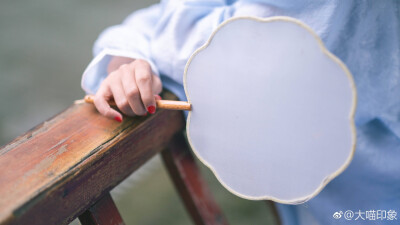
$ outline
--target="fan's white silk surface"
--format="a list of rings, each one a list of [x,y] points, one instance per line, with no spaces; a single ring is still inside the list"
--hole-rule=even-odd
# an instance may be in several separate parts
[[[280,203],[297,204],[307,201],[318,194],[328,182],[341,173],[349,164],[354,154],[356,139],[354,116],[356,104],[356,90],[352,75],[344,64],[326,49],[318,36],[304,23],[289,17],[274,17],[266,19],[248,17],[232,18],[221,24],[211,36],[207,43],[193,54],[186,65],[184,80],[184,84],[187,97],[192,106],[187,122],[188,139],[193,150],[199,159],[212,170],[223,186],[233,193],[244,198],[254,200],[269,199]]]

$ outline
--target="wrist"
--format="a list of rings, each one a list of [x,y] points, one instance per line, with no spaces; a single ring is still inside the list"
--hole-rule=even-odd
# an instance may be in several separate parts
[[[126,64],[128,64],[136,60],[133,58],[118,56],[114,56],[110,61],[107,68],[107,72],[108,74],[118,69],[121,65]]]

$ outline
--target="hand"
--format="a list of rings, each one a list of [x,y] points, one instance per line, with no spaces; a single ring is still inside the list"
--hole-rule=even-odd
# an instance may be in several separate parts
[[[117,111],[110,107],[108,101],[113,99],[118,107],[124,114],[129,116],[140,115],[147,115],[147,112],[155,113],[156,107],[155,98],[161,98],[157,95],[162,91],[162,84],[160,78],[152,73],[149,63],[144,60],[138,60],[122,57],[114,57],[110,62],[108,69],[109,74],[105,80],[102,83],[94,98],[94,103],[98,111],[103,115],[109,118],[112,118],[122,123],[122,115]]]

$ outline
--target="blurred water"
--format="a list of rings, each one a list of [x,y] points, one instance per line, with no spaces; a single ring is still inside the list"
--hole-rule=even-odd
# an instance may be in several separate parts
[[[136,9],[145,7],[155,2],[155,0],[142,0],[138,1],[120,0],[113,1],[107,0],[38,0],[34,1],[20,0],[1,0],[0,5],[0,145],[5,144],[29,129],[66,108],[75,100],[83,97],[84,93],[80,87],[80,79],[83,71],[92,58],[91,51],[93,43],[100,32],[107,27],[121,22],[127,15]],[[154,165],[145,167],[146,174],[140,173],[141,179],[133,178],[127,179],[113,195],[124,220],[128,224],[191,224],[190,220],[166,173],[159,160],[155,159]],[[272,224],[276,222],[264,202],[254,202],[244,200],[232,195],[222,187],[208,169],[202,166],[202,170],[215,196],[232,224]]]

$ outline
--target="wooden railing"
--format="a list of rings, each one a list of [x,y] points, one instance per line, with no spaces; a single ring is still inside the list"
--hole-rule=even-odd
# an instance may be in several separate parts
[[[185,122],[181,111],[163,110],[159,109],[156,114],[144,117],[125,118],[123,124],[100,116],[92,105],[85,103],[73,105],[63,112],[39,125],[0,149],[0,224],[68,224],[78,216],[82,224],[123,224],[122,219],[109,193],[116,186],[156,154],[160,153],[168,171],[189,213],[196,224],[228,224],[220,209],[215,202],[195,163],[187,143],[183,134]],[[174,100],[175,96],[168,92],[163,92],[163,98]]]

